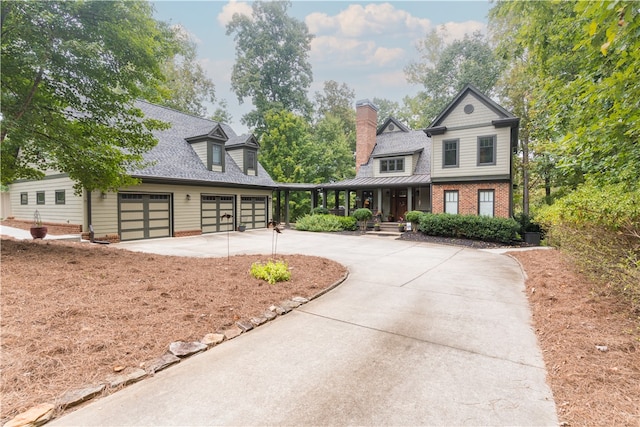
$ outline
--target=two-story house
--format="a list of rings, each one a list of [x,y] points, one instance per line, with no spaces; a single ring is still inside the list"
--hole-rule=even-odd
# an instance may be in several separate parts
[[[382,219],[395,221],[411,210],[439,213],[452,213],[510,217],[512,213],[512,153],[517,144],[519,120],[499,105],[470,85],[466,85],[425,130],[412,131],[393,118],[388,119],[377,129],[377,107],[367,100],[358,101],[356,105],[356,178],[322,185],[322,191],[346,192],[348,201],[355,191],[355,207],[366,207],[382,215]]]
[[[242,223],[248,228],[266,228],[270,216],[272,191],[277,186],[258,161],[259,144],[253,135],[238,135],[227,125],[142,101],[135,104],[146,116],[171,124],[169,129],[153,132],[159,143],[143,156],[147,165],[144,169],[132,171],[132,175],[142,181],[139,185],[120,189],[116,192],[85,191],[79,195],[74,194],[72,180],[64,174],[50,172],[43,179],[35,181],[21,180],[10,185],[12,215],[17,219],[29,220],[37,209],[45,223],[66,224],[74,231],[88,231],[91,224],[96,238],[114,241],[192,235],[232,230]]]

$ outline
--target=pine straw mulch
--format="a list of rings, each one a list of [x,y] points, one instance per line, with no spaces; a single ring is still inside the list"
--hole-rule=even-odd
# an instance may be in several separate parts
[[[267,256],[236,256],[229,258],[194,258],[159,256],[121,250],[116,247],[57,241],[20,241],[1,239],[1,342],[2,348],[0,393],[2,397],[0,425],[29,408],[45,402],[53,403],[67,391],[102,382],[118,367],[137,367],[164,354],[172,341],[200,341],[204,335],[229,328],[237,321],[259,316],[271,306],[296,296],[309,298],[324,290],[344,276],[346,269],[338,263],[323,258],[298,255],[277,257],[288,261],[292,280],[271,285],[250,276],[249,271],[252,262],[268,260]]]
[[[233,257],[228,265],[225,259],[195,259],[132,253],[110,247],[59,243],[2,240],[2,375],[0,389],[2,396],[1,422],[36,404],[52,400],[67,390],[102,380],[116,365],[136,366],[165,352],[170,341],[198,340],[205,334],[233,324],[235,320],[259,314],[272,304],[295,295],[309,296],[325,288],[343,273],[342,267],[324,259],[309,257],[287,257],[293,269],[293,282],[274,286],[258,283],[245,274],[252,260]],[[526,285],[536,331],[548,371],[548,379],[557,404],[559,420],[565,425],[640,425],[640,319],[612,295],[599,291],[577,271],[569,260],[555,249],[509,253],[521,262],[528,277]],[[596,345],[608,347],[606,352],[598,350]],[[324,272],[319,281],[318,268]]]
[[[521,262],[527,274],[526,288],[538,340],[542,350],[561,425],[578,426],[640,426],[640,317],[606,289],[599,289],[579,273],[567,257],[557,250],[538,250],[509,253]]]

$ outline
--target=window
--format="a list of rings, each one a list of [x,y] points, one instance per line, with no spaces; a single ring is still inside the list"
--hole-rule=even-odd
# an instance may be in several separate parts
[[[478,137],[478,165],[496,165],[496,152],[495,135],[493,136],[484,136]]]
[[[45,203],[45,192],[43,191],[38,191],[40,192],[36,192],[36,203],[39,205],[44,205]]]
[[[397,172],[404,172],[404,158],[396,158],[394,159],[386,159],[380,160],[380,173]]]
[[[222,146],[218,144],[212,144],[212,165],[217,165],[221,166],[222,164]]]
[[[447,140],[443,141],[443,168],[452,167],[458,167],[458,148],[459,140]]]
[[[60,205],[64,205],[66,200],[65,199],[65,190],[56,190],[55,193],[55,204]]]
[[[445,213],[454,214],[458,213],[458,190],[449,190],[444,192],[445,204]]]
[[[478,214],[482,216],[494,217],[494,197],[495,193],[494,190],[479,190],[478,195]]]
[[[24,192],[22,193],[20,193],[20,204],[23,205],[28,205],[28,193]]]
[[[257,166],[256,151],[252,150],[246,150],[245,153],[245,173],[247,173],[247,171],[252,170],[257,172]]]

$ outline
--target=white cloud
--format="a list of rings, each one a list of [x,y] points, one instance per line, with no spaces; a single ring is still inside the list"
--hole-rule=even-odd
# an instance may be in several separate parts
[[[397,9],[390,3],[375,3],[364,6],[357,4],[352,4],[335,16],[329,16],[324,13],[312,13],[304,19],[312,34],[321,34],[332,33],[349,37],[356,37],[376,35],[396,35],[400,33],[418,33],[422,34],[430,28],[431,20],[424,18],[418,18],[403,10]]]
[[[239,2],[235,0],[230,0],[224,7],[223,5],[222,11],[218,14],[217,19],[220,24],[224,27],[232,20],[234,14],[238,13],[238,14],[247,16],[251,18],[252,14],[252,8],[249,3],[243,2]]]
[[[438,31],[440,34],[444,34],[445,42],[450,43],[454,41],[463,39],[465,34],[471,34],[477,31],[484,33],[486,33],[486,25],[482,22],[470,20],[471,21],[459,22],[448,22],[438,27]]]
[[[376,65],[383,66],[390,64],[396,63],[403,57],[405,53],[404,49],[400,48],[390,48],[378,47],[373,56],[373,61]]]

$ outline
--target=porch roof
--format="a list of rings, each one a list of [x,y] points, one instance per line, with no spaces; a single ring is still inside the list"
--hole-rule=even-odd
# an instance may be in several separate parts
[[[352,189],[367,188],[390,187],[404,187],[420,185],[426,185],[431,183],[431,179],[429,174],[416,174],[409,176],[383,177],[362,177],[345,180],[337,182],[327,183],[320,184],[318,187],[324,189]]]

